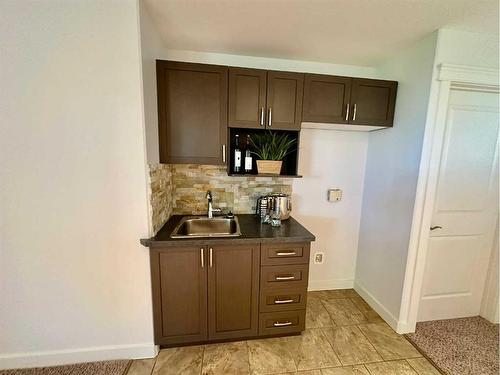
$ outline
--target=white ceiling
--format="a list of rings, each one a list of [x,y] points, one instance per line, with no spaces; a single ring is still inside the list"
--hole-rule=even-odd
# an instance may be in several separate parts
[[[395,51],[420,39],[441,27],[446,27],[481,33],[498,33],[498,0],[144,0],[149,11],[167,47],[173,49],[213,52],[359,65],[372,65],[389,56]]]

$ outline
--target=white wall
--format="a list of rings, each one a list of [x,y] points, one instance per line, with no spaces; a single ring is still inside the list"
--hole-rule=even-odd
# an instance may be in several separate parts
[[[142,64],[143,93],[144,103],[144,110],[146,134],[147,160],[149,164],[155,164],[159,163],[158,119],[157,100],[156,60],[160,56],[165,55],[166,50],[158,32],[152,21],[143,0],[139,1],[140,19],[140,33]]]
[[[304,177],[293,181],[293,216],[309,229],[318,239],[312,243],[309,282],[309,290],[348,288],[353,287],[358,241],[365,165],[369,134],[365,132],[355,132],[313,129],[302,129],[301,134],[299,164],[299,173]],[[342,201],[334,203],[326,201],[328,188],[339,188],[343,190]],[[315,251],[324,252],[324,264],[312,264]]]
[[[488,275],[483,296],[480,315],[491,322],[498,324],[499,322],[499,237],[498,220],[497,223],[490,256],[490,262],[488,270]]]
[[[415,45],[402,51],[379,67],[379,75],[399,81],[394,124],[394,128],[370,133],[368,147],[359,243],[355,282],[355,289],[395,328],[398,321],[402,292],[417,180],[433,67],[433,62],[437,35],[435,33]]]
[[[0,182],[0,368],[51,364],[90,360],[154,355],[148,251],[139,244],[139,238],[148,235],[147,195],[142,108],[137,2],[133,0],[110,1],[80,0],[69,1],[0,1],[0,104]]]

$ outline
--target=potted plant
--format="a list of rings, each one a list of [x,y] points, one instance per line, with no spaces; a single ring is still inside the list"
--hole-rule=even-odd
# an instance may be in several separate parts
[[[285,133],[281,133],[269,131],[265,133],[252,135],[251,142],[252,153],[256,155],[261,160],[256,160],[258,172],[260,174],[274,174],[279,175],[282,167],[282,161],[286,156],[292,152],[292,147],[296,140]]]

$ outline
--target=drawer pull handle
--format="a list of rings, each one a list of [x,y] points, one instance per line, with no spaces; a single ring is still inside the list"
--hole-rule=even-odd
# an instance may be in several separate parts
[[[286,280],[294,280],[295,278],[295,276],[291,275],[289,276],[276,276],[275,279],[279,281]]]
[[[277,304],[285,304],[292,303],[295,301],[292,299],[288,299],[284,300],[275,300],[274,303]]]
[[[279,256],[291,256],[296,255],[296,252],[294,251],[290,251],[292,252],[277,252],[276,255]]]
[[[274,325],[276,327],[291,326],[292,324],[291,320],[286,322],[275,322]]]

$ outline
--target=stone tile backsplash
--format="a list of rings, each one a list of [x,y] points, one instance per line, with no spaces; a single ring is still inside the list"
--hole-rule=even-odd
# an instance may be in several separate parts
[[[213,206],[220,208],[225,212],[230,210],[236,214],[251,213],[255,212],[256,199],[261,195],[274,192],[292,194],[292,179],[273,177],[228,177],[225,166],[185,164],[176,164],[170,165],[162,164],[154,167],[150,166],[152,219],[154,234],[161,228],[171,214],[206,214],[207,206],[206,191],[211,189],[213,197]]]

